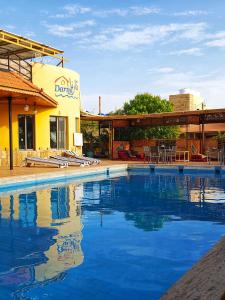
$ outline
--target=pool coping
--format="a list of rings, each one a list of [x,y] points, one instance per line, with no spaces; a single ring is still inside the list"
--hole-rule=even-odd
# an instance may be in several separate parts
[[[225,175],[225,166],[188,166],[180,164],[178,165],[166,165],[144,164],[120,164],[105,166],[98,166],[73,169],[63,169],[59,172],[54,172],[54,170],[50,172],[24,175],[10,176],[0,178],[0,190],[4,188],[4,189],[22,186],[29,184],[34,186],[40,183],[53,183],[58,180],[63,181],[63,180],[81,178],[85,177],[89,177],[100,174],[108,174],[114,172],[129,170],[149,170],[157,173],[159,172],[174,173],[187,175],[196,173],[215,174]]]
[[[162,300],[224,300],[225,298],[225,237],[223,237],[214,247],[209,250],[209,252],[205,255],[188,271],[159,299]]]
[[[72,180],[88,178],[93,179],[94,176],[101,175],[108,175],[131,170],[141,171],[141,170],[153,172],[157,174],[165,174],[202,175],[216,174],[221,176],[225,175],[225,166],[188,166],[180,164],[181,165],[165,165],[143,164],[138,165],[132,164],[117,164],[119,165],[90,167],[79,169],[64,169],[59,172],[52,172],[6,177],[0,178],[0,192],[9,191],[13,191],[23,187],[30,187],[45,184],[49,184]],[[225,299],[225,236],[214,246],[210,250],[206,255],[202,258],[189,270],[162,296],[161,300],[203,300],[207,299],[220,300]]]
[[[105,166],[100,166],[90,167],[79,169],[81,168],[75,169],[66,169],[68,168],[63,169],[59,172],[54,172],[54,170],[51,172],[32,174],[26,175],[22,175],[7,177],[0,178],[0,191],[11,190],[15,190],[21,187],[34,186],[43,184],[47,184],[56,183],[60,181],[67,181],[72,179],[91,178],[94,176],[104,174],[109,175],[116,172],[126,171],[128,167],[127,168],[127,164],[119,164],[121,165]]]

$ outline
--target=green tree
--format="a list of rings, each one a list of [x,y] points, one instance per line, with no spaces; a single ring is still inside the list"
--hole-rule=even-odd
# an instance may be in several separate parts
[[[127,115],[146,114],[166,112],[173,112],[173,106],[170,102],[165,99],[163,99],[159,96],[157,96],[147,93],[142,94],[137,94],[134,99],[128,101],[124,103],[123,107],[110,114],[117,115]],[[173,139],[179,136],[179,126],[156,126],[158,127],[146,128],[129,128],[129,139],[145,139],[149,138],[168,139]],[[120,136],[123,140],[123,135],[120,131]],[[127,130],[124,137],[128,138],[127,135]]]

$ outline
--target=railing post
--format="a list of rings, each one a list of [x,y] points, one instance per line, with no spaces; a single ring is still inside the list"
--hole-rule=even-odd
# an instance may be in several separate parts
[[[12,124],[12,97],[8,97],[8,114],[9,130],[9,146],[10,162],[10,170],[13,170],[13,141]]]

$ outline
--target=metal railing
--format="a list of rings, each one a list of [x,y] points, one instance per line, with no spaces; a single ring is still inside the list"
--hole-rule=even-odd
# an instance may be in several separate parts
[[[31,64],[24,60],[22,60],[18,58],[17,60],[8,58],[2,58],[4,59],[0,59],[0,70],[16,72],[27,80],[32,81],[32,68]]]

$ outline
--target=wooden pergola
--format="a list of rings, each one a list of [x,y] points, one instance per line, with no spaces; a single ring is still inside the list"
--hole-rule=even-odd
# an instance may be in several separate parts
[[[224,123],[224,132],[225,130],[225,108],[221,108],[219,109],[211,109],[190,111],[172,112],[157,113],[149,114],[127,115],[112,115],[108,116],[100,115],[95,115],[83,112],[81,114],[81,120],[85,121],[96,121],[100,124],[108,124],[110,131],[110,146],[111,148],[114,140],[114,128],[135,127],[139,127],[143,128],[161,126],[168,126],[181,125],[186,126],[188,131],[188,125],[200,125],[201,131],[202,146],[202,150],[204,153],[205,135],[205,125],[207,124]]]

